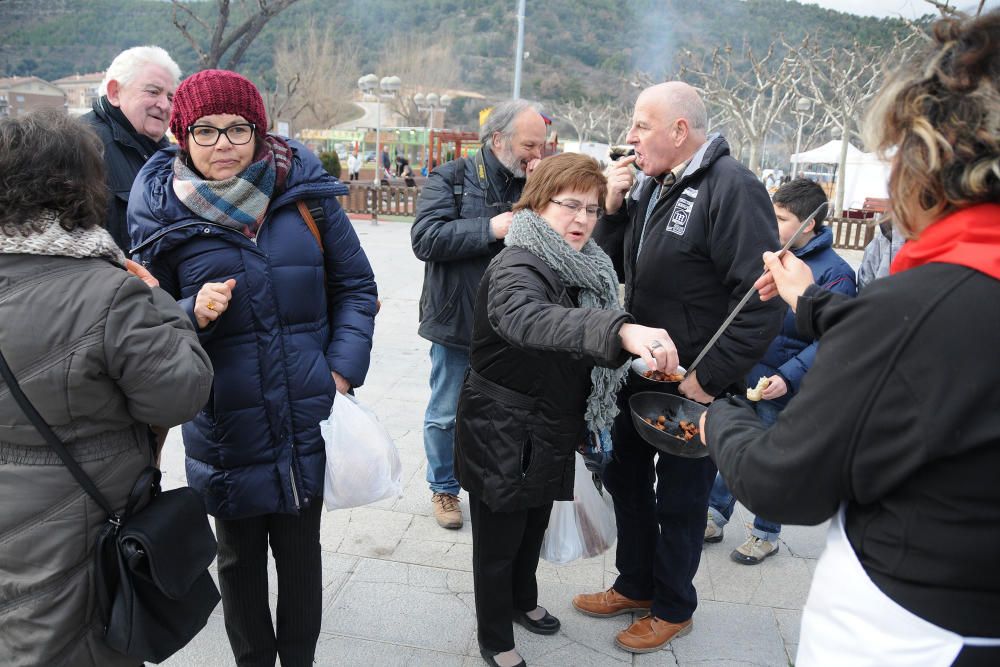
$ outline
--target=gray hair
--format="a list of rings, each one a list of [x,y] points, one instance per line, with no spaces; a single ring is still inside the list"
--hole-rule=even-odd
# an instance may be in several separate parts
[[[499,132],[506,141],[513,136],[515,120],[523,111],[532,110],[540,113],[537,107],[531,103],[521,99],[516,99],[503,102],[493,108],[480,130],[479,137],[481,145],[486,145],[491,139],[494,133]]]
[[[123,86],[129,84],[138,74],[140,69],[149,64],[157,65],[165,69],[172,77],[175,85],[179,84],[181,77],[181,70],[177,64],[163,48],[156,46],[140,46],[128,49],[118,54],[108,68],[99,89],[99,96],[107,95],[109,82],[113,80]]]

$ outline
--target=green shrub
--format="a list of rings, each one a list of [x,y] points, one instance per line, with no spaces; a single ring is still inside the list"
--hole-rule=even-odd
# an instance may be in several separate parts
[[[336,152],[330,151],[322,152],[318,155],[325,170],[331,175],[337,178],[341,178],[342,169],[340,160]]]

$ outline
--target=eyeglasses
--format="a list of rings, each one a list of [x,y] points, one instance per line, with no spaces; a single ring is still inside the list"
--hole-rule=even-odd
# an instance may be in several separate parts
[[[597,218],[603,213],[603,209],[596,205],[585,205],[578,201],[574,200],[566,200],[562,201],[554,199],[550,199],[551,202],[560,206],[572,212],[574,215],[582,209],[589,218]]]
[[[215,146],[221,135],[225,135],[232,145],[244,145],[250,142],[255,132],[255,125],[251,123],[242,123],[223,128],[219,128],[209,125],[199,125],[189,126],[188,130],[197,145],[205,147]]]

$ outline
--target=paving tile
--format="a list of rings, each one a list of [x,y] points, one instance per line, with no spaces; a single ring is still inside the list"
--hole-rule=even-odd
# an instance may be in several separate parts
[[[392,560],[408,563],[461,570],[472,570],[471,544],[462,544],[436,541],[420,540],[412,540],[403,538],[391,555]]]
[[[776,619],[771,608],[711,601],[702,601],[695,613],[693,630],[690,634],[671,642],[673,652],[680,666],[701,662],[712,665],[737,664],[777,666],[787,664],[787,657]]]
[[[385,558],[393,552],[412,521],[412,515],[386,510],[363,508],[353,508],[351,512],[350,520],[345,529],[344,536],[337,551],[344,553],[375,558]]]
[[[225,630],[223,618],[214,614],[209,617],[206,628],[185,647],[165,661],[159,664],[166,667],[228,667],[236,664]]]
[[[350,580],[344,587],[334,603],[323,614],[323,630],[336,634],[461,655],[467,650],[468,634],[474,626],[474,616],[456,595],[445,590],[429,590],[402,583],[374,582]]]
[[[761,574],[760,585],[749,600],[750,604],[760,605],[793,610],[801,609],[807,597],[812,576],[805,559],[783,556],[780,551],[757,566],[741,566],[736,563],[732,564],[738,567],[759,569]]]
[[[802,613],[800,610],[774,609],[773,612],[777,622],[781,636],[786,645],[798,645]]]
[[[799,557],[817,559],[825,548],[828,522],[824,522],[818,526],[783,526],[779,539],[783,543],[782,546],[791,554]]]
[[[322,635],[317,648],[315,665],[343,667],[350,665],[363,665],[369,667],[462,667],[467,656],[443,652],[354,637],[339,635]]]

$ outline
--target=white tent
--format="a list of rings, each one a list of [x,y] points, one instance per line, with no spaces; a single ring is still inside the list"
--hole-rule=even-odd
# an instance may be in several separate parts
[[[844,189],[844,209],[863,208],[865,198],[888,198],[888,182],[890,167],[888,163],[881,161],[874,153],[864,153],[848,142],[845,174],[838,176],[838,180],[843,177]],[[840,159],[841,140],[833,140],[820,147],[792,155],[790,161],[801,164],[838,164]]]
[[[846,173],[844,181],[844,207],[848,209],[861,209],[866,198],[889,198],[888,189],[888,184],[890,169],[889,163],[882,161],[873,153],[860,153],[856,158],[848,158],[846,165]]]
[[[793,154],[791,157],[791,163],[808,164],[838,164],[840,159],[841,144],[841,140],[833,140],[819,147],[805,152]],[[862,155],[861,151],[848,142],[847,157],[849,161],[854,157]]]

